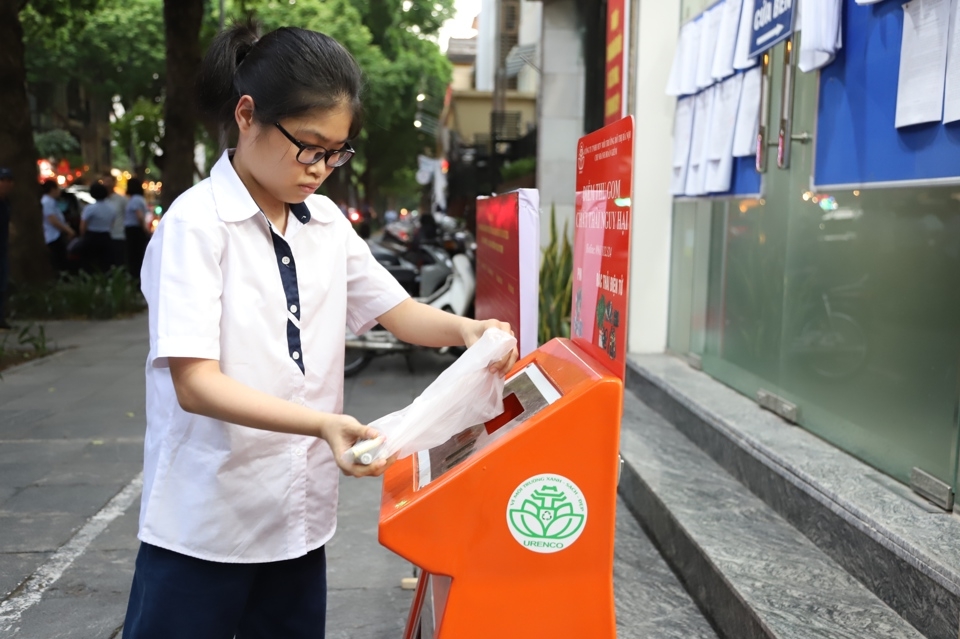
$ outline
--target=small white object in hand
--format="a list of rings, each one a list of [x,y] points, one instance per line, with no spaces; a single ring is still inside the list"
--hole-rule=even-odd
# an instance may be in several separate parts
[[[373,462],[380,447],[384,441],[384,437],[381,436],[373,439],[360,441],[351,448],[346,451],[345,456],[348,460],[352,460],[352,463],[363,465],[368,465]]]

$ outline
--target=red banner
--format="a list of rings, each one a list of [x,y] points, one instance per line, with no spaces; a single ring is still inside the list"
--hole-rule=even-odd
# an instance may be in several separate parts
[[[477,249],[476,253],[477,275],[475,307],[477,320],[494,318],[510,323],[516,335],[520,336],[520,303],[519,238],[518,220],[519,194],[515,191],[500,196],[477,199]]]
[[[572,319],[571,335],[575,343],[624,379],[625,369],[630,241],[630,230],[632,215],[632,191],[634,119],[631,115],[579,139],[577,163]]]
[[[607,5],[606,69],[604,123],[608,125],[620,119],[623,114],[623,86],[625,31],[624,0],[608,0]]]

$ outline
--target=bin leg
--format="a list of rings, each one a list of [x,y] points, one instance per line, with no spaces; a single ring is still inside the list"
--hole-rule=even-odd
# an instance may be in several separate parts
[[[403,639],[421,639],[421,615],[427,592],[428,574],[420,569],[417,585],[408,620],[404,633]]]

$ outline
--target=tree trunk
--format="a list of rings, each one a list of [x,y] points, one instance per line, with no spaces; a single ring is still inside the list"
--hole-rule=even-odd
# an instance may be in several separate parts
[[[163,185],[161,202],[165,211],[181,193],[193,186],[195,133],[198,119],[195,104],[195,83],[201,60],[199,36],[203,13],[203,0],[164,0],[164,13],[166,44],[166,93],[164,113],[163,166]]]
[[[41,212],[37,182],[37,152],[33,140],[26,86],[23,34],[18,12],[26,5],[25,0],[0,0],[0,87],[4,87],[0,94],[0,136],[0,166],[14,170],[16,182],[11,201],[12,208],[9,252],[11,281],[25,283],[37,283],[48,279],[53,275],[43,237]]]

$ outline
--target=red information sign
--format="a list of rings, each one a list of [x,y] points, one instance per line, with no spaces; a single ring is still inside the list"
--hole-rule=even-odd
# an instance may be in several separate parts
[[[607,6],[606,59],[606,67],[604,124],[608,125],[620,119],[623,114],[623,69],[625,34],[624,0],[608,0]]]
[[[625,371],[630,235],[632,208],[633,141],[634,123],[632,115],[579,139],[577,156],[576,205],[572,316],[571,334],[575,343],[609,367],[614,373],[623,378]]]
[[[477,285],[475,306],[477,319],[495,318],[509,323],[517,334],[520,322],[519,245],[518,219],[519,193],[513,192],[477,200]]]

